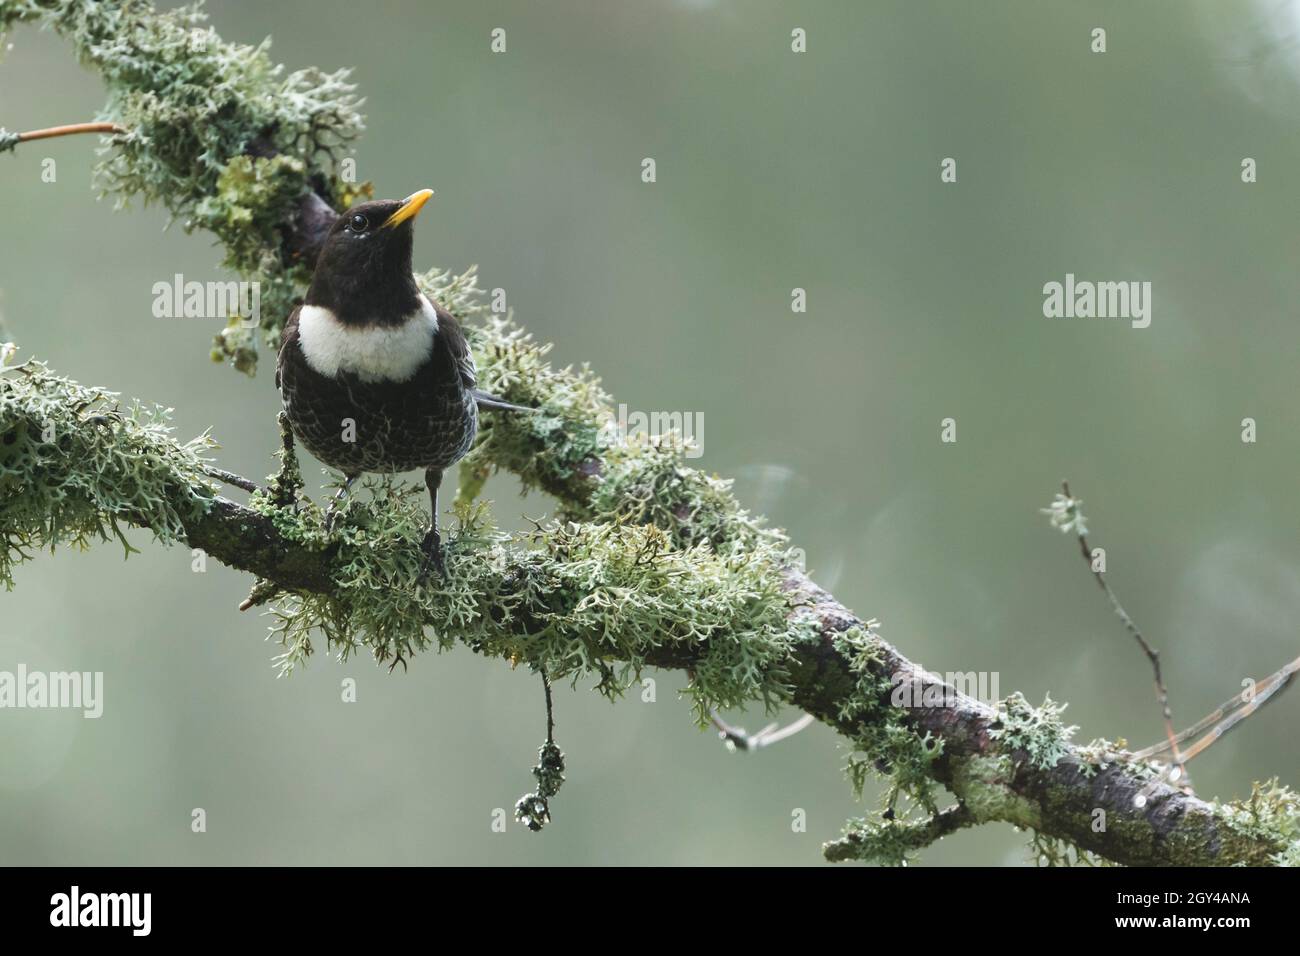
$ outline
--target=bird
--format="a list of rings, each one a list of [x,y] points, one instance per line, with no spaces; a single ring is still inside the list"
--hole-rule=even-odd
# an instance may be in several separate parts
[[[528,411],[478,389],[476,368],[457,318],[419,290],[412,269],[414,220],[434,192],[423,188],[404,199],[365,201],[350,208],[333,223],[323,242],[307,293],[284,324],[275,380],[292,433],[319,461],[343,474],[344,480],[329,507],[325,524],[328,531],[339,503],[362,473],[397,473],[423,468],[431,506],[431,523],[422,543],[421,583],[432,568],[445,575],[438,523],[438,493],[444,471],[465,456],[475,440],[481,409]]]

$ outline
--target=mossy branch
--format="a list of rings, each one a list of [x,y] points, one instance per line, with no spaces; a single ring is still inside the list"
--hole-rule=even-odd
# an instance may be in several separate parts
[[[215,559],[273,582],[286,596],[278,611],[287,667],[311,653],[313,634],[341,657],[365,647],[381,660],[459,642],[482,654],[535,664],[557,679],[595,678],[601,690],[614,697],[647,666],[686,670],[701,722],[711,708],[789,702],[837,730],[869,765],[887,774],[920,805],[933,807],[932,783],[948,788],[961,810],[865,840],[861,824],[828,851],[840,860],[856,845],[873,851],[915,849],[920,835],[948,833],[950,823],[1010,822],[1074,844],[1115,862],[1151,865],[1256,865],[1295,860],[1300,806],[1290,791],[1263,788],[1243,804],[1210,804],[1153,780],[1151,770],[1070,744],[1059,723],[1014,697],[997,710],[949,689],[941,704],[901,707],[891,701],[900,676],[917,685],[939,683],[784,559],[779,536],[757,527],[720,482],[689,469],[662,443],[633,444],[606,459],[573,450],[594,469],[588,494],[568,503],[592,519],[549,524],[518,540],[488,528],[483,510],[464,510],[448,545],[448,579],[437,587],[418,587],[419,533],[426,519],[410,494],[381,481],[371,501],[355,501],[334,533],[327,534],[314,507],[281,506],[259,493],[245,506],[220,496],[207,476],[209,439],[177,442],[160,410],[124,405],[105,390],[84,388],[31,363],[0,374],[0,576],[11,584],[13,567],[42,548],[114,538],[126,544],[125,526],[148,528],[163,542],[183,541]],[[539,350],[501,325],[482,331],[482,367],[499,373],[542,358]],[[592,385],[584,376],[549,370],[516,386],[563,409]],[[532,430],[516,423],[494,440],[517,450]],[[617,517],[632,507],[642,522]]]
[[[448,577],[435,587],[417,586],[420,531],[427,520],[411,494],[392,482],[376,482],[369,499],[353,500],[332,533],[324,531],[317,508],[300,500],[290,469],[243,505],[217,494],[206,436],[183,444],[171,435],[164,410],[122,405],[114,394],[63,380],[35,362],[0,372],[0,579],[11,587],[13,568],[41,548],[113,538],[131,550],[125,527],[148,528],[162,543],[183,542],[260,579],[248,604],[275,598],[283,667],[292,668],[323,642],[340,657],[365,648],[382,662],[459,642],[482,654],[530,663],[554,679],[594,678],[600,691],[614,697],[646,666],[683,670],[702,726],[712,707],[793,704],[839,732],[849,744],[855,782],[872,769],[892,778],[888,807],[880,821],[854,824],[826,855],[894,862],[958,827],[1001,820],[1121,863],[1146,866],[1300,863],[1300,800],[1286,789],[1264,784],[1240,804],[1211,804],[1163,784],[1145,764],[1115,757],[1110,746],[1076,747],[1053,705],[1033,708],[1016,694],[995,709],[942,685],[789,562],[785,539],[740,508],[726,481],[686,467],[674,441],[619,440],[607,397],[588,370],[552,369],[542,348],[508,319],[484,315],[472,274],[429,273],[419,279],[444,305],[468,320],[483,386],[540,414],[489,417],[463,473],[471,477],[458,505],[459,527],[448,543]],[[228,267],[262,283],[263,333],[271,342],[310,271],[321,236],[339,210],[368,190],[339,176],[338,159],[362,128],[355,92],[344,71],[283,73],[266,49],[222,42],[195,7],[160,13],[143,0],[0,0],[0,35],[19,23],[43,23],[69,38],[82,62],[101,73],[110,92],[102,120],[126,128],[104,147],[98,173],[104,191],[162,203],[188,228],[207,228],[222,242]],[[473,487],[498,468],[555,497],[562,518],[518,539],[501,535],[469,501]],[[257,344],[232,326],[215,352],[251,372]],[[914,685],[911,707],[897,704],[895,690]],[[955,802],[940,810],[936,788],[946,787]],[[901,795],[920,818],[895,812]],[[935,705],[921,688],[944,687]]]

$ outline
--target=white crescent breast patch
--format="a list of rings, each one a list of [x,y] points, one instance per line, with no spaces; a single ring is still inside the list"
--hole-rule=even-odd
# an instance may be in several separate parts
[[[304,305],[300,308],[298,320],[299,345],[310,367],[322,376],[334,377],[343,371],[354,374],[363,381],[371,383],[383,381],[401,382],[409,380],[430,355],[438,325],[436,313],[427,299],[422,298],[422,306],[395,326],[350,326],[340,321],[330,309],[319,306]]]

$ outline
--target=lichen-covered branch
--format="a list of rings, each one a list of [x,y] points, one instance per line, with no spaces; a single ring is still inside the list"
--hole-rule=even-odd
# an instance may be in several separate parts
[[[364,649],[386,662],[461,643],[482,654],[530,663],[554,679],[593,679],[612,698],[646,666],[683,669],[702,725],[713,707],[787,703],[802,708],[845,737],[855,784],[877,771],[892,782],[882,815],[853,823],[827,856],[895,862],[956,828],[1005,821],[1120,863],[1158,865],[1300,863],[1300,801],[1286,789],[1266,784],[1238,804],[1211,804],[1165,785],[1150,768],[1103,743],[1074,746],[1054,704],[1034,708],[1016,694],[991,708],[930,677],[794,565],[784,537],[745,512],[724,480],[687,467],[674,440],[624,439],[615,433],[608,397],[587,370],[557,369],[514,322],[484,313],[471,273],[430,272],[418,278],[429,292],[466,320],[484,387],[539,413],[486,417],[479,442],[464,464],[445,581],[418,585],[419,536],[427,520],[411,492],[383,480],[352,500],[329,533],[316,506],[301,499],[291,467],[242,505],[216,493],[207,439],[178,442],[160,410],[121,405],[115,395],[62,379],[36,363],[0,371],[0,580],[12,587],[14,567],[41,549],[116,538],[130,552],[127,527],[148,528],[162,543],[183,542],[260,579],[247,604],[274,599],[282,667],[292,668],[322,645],[341,657]],[[98,171],[105,192],[162,203],[188,228],[206,228],[220,240],[229,267],[262,283],[263,334],[271,341],[310,271],[321,236],[337,213],[368,188],[345,183],[335,164],[362,127],[355,93],[344,72],[283,74],[266,49],[222,42],[194,8],[160,13],[143,0],[0,0],[0,36],[19,23],[40,23],[66,36],[83,62],[101,74],[110,93],[102,118],[128,131],[108,137]],[[557,501],[560,519],[514,539],[494,530],[474,491],[498,468]],[[258,343],[235,325],[219,338],[216,354],[251,372]],[[899,703],[898,690],[914,688],[910,705]],[[923,690],[944,687],[935,704]]]
[[[723,483],[688,468],[662,442],[603,447],[614,465],[590,448],[581,453],[590,493],[569,503],[590,519],[548,524],[515,541],[489,527],[484,510],[464,506],[448,547],[448,580],[433,587],[417,586],[421,515],[414,495],[381,481],[371,501],[354,501],[334,533],[326,533],[314,506],[278,505],[260,493],[245,506],[219,496],[205,474],[207,439],[178,443],[158,410],[122,406],[110,392],[78,386],[31,362],[0,374],[0,576],[11,585],[14,566],[42,548],[117,538],[128,525],[150,529],[162,542],[184,541],[223,562],[273,581],[287,596],[278,609],[287,667],[313,651],[313,637],[343,656],[366,647],[380,660],[461,642],[479,653],[537,665],[556,678],[594,677],[603,692],[615,697],[646,665],[686,670],[701,722],[711,708],[787,701],[841,732],[856,753],[855,768],[882,771],[925,812],[937,811],[936,784],[948,789],[960,808],[911,824],[894,816],[856,824],[828,853],[837,860],[861,851],[891,862],[958,823],[1011,822],[1122,863],[1167,865],[1264,864],[1296,861],[1300,805],[1289,791],[1264,786],[1242,803],[1216,806],[1166,786],[1150,770],[1095,748],[1074,748],[1050,707],[1039,711],[1014,696],[996,710],[948,688],[941,704],[898,707],[893,701],[901,680],[921,686],[938,683],[786,560],[780,537],[746,516]],[[514,384],[560,414],[596,386],[583,376],[546,369],[537,348],[501,325],[483,331],[482,367],[502,373],[539,363]],[[528,425],[515,434],[495,436],[504,445],[527,441]]]

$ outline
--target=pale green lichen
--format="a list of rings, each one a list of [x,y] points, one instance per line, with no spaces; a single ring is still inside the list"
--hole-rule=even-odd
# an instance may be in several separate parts
[[[663,436],[630,436],[605,454],[605,468],[589,506],[591,513],[600,520],[653,524],[668,531],[676,547],[690,547],[705,543],[718,553],[736,553],[763,545],[783,549],[788,545],[784,533],[768,527],[741,507],[731,490],[732,482],[683,465],[684,446],[678,435]]]
[[[760,541],[783,548],[785,537],[742,508],[731,490],[731,482],[685,466],[682,437],[671,433],[656,437],[618,434],[609,396],[588,368],[553,368],[547,359],[551,346],[536,343],[509,318],[488,313],[472,270],[457,276],[435,271],[417,277],[423,289],[466,323],[466,333],[475,355],[481,387],[512,402],[536,409],[536,413],[484,416],[478,443],[464,464],[473,482],[498,469],[514,472],[527,488],[539,488],[557,496],[567,517],[631,524],[653,524],[669,532],[675,547],[686,548],[706,543],[719,553],[750,548]]]
[[[1159,764],[1149,761],[1134,759],[1128,751],[1127,741],[1123,738],[1113,741],[1102,738],[1096,738],[1086,744],[1075,746],[1074,750],[1079,772],[1087,778],[1092,778],[1099,772],[1108,769],[1112,764],[1122,763],[1129,775],[1141,780],[1148,781],[1161,776],[1161,768]]]
[[[935,795],[934,764],[943,754],[944,740],[912,726],[905,710],[890,705],[890,693],[894,685],[875,631],[876,621],[838,633],[831,643],[835,651],[848,662],[854,685],[841,695],[837,719],[852,745],[845,770],[859,798],[869,777],[884,773],[888,781],[878,817],[849,820],[841,840],[826,844],[823,851],[828,860],[858,859],[885,865],[901,865],[936,837],[928,836],[930,823],[938,812]]]
[[[430,646],[445,650],[458,641],[481,653],[543,668],[554,680],[592,678],[605,695],[616,698],[640,673],[648,655],[676,652],[696,659],[691,688],[699,720],[706,720],[710,707],[735,707],[756,700],[774,704],[783,692],[784,663],[789,653],[785,619],[788,608],[768,552],[722,557],[703,547],[675,550],[665,532],[655,527],[548,522],[526,536],[522,550],[487,524],[486,508],[460,509],[457,524],[445,538],[446,576],[419,587],[419,543],[428,519],[417,489],[385,481],[370,483],[370,497],[358,494],[328,535],[312,510],[293,512],[259,498],[258,505],[286,538],[317,548],[339,543],[332,592],[289,596],[277,608],[276,636],[285,646],[280,665],[290,670],[313,652],[313,634],[320,632],[335,655],[345,659],[364,647],[380,661],[407,661]]]
[[[918,853],[943,837],[935,831],[937,816],[911,813],[900,817],[888,810],[878,819],[854,819],[847,822],[840,839],[823,844],[823,854],[828,861],[835,862],[858,860],[884,866],[902,867],[908,865]]]
[[[1247,838],[1281,843],[1283,848],[1273,856],[1271,863],[1280,866],[1300,866],[1300,794],[1281,784],[1276,777],[1266,781],[1254,783],[1249,797],[1242,800],[1213,804],[1221,817]]]
[[[943,753],[943,741],[927,732],[918,732],[907,720],[906,711],[892,706],[889,701],[893,682],[887,673],[872,621],[865,627],[850,628],[834,638],[833,647],[847,662],[856,682],[853,693],[842,695],[838,717],[841,723],[855,728],[851,737],[853,748],[846,767],[856,793],[860,794],[868,774],[873,770],[889,773],[891,784],[885,796],[885,810],[893,810],[900,795],[904,795],[929,812],[935,811],[932,764]]]
[[[1014,776],[1014,769],[1010,757],[1003,755],[972,755],[954,763],[950,786],[953,792],[965,805],[977,821],[1003,821],[1027,828],[1035,828],[1041,825],[1041,811],[1039,807],[1014,791],[1009,785]]]
[[[1083,503],[1082,499],[1057,492],[1049,507],[1039,509],[1041,513],[1047,515],[1052,526],[1064,533],[1070,533],[1080,536],[1088,535],[1087,522],[1081,507]]]
[[[649,656],[678,656],[695,662],[690,691],[701,723],[713,707],[738,707],[757,700],[773,707],[784,696],[791,637],[774,547],[718,555],[707,544],[675,549],[670,534],[654,526],[551,521],[515,540],[491,527],[485,505],[460,510],[446,542],[447,575],[419,587],[420,541],[429,520],[421,487],[381,478],[353,497],[328,533],[315,505],[277,501],[275,488],[252,496],[250,504],[288,542],[331,553],[333,587],[329,594],[306,593],[282,597],[276,635],[285,645],[280,665],[290,669],[310,655],[317,633],[343,659],[363,649],[388,662],[460,642],[481,653],[543,668],[555,680],[593,678],[603,693],[615,698],[637,677]],[[206,437],[181,445],[172,438],[164,410],[120,407],[113,394],[76,385],[31,362],[0,375],[0,491],[1,579],[10,584],[12,566],[38,548],[86,544],[94,537],[121,536],[125,523],[147,525],[164,541],[184,540],[187,520],[203,513],[213,498],[201,453],[212,445]]]
[[[286,259],[282,249],[283,224],[291,219],[303,193],[306,164],[296,156],[280,154],[271,157],[235,156],[220,170],[213,192],[203,197],[195,206],[186,228],[204,228],[216,235],[226,250],[225,265],[244,276],[256,276],[259,283],[258,318],[269,347],[274,349],[281,325],[312,275],[309,266]],[[257,346],[255,331],[236,314],[214,341],[213,356],[216,360],[229,359],[236,369],[251,375],[256,370]]]
[[[999,703],[997,723],[989,730],[990,736],[999,741],[1004,748],[1013,751],[1024,751],[1030,764],[1040,769],[1052,769],[1069,750],[1069,741],[1078,727],[1062,723],[1061,716],[1068,704],[1058,704],[1046,696],[1043,705],[1038,708],[1032,707],[1018,691]]]
[[[476,356],[481,387],[512,402],[539,410],[529,415],[484,416],[478,445],[466,464],[508,470],[517,475],[526,488],[538,488],[561,497],[577,518],[584,516],[577,502],[608,444],[605,438],[612,415],[608,396],[588,369],[552,368],[547,358],[551,346],[535,343],[530,336],[506,317],[491,316],[484,324],[467,326],[467,336]]]
[[[346,70],[329,73],[313,68],[287,73],[269,58],[269,40],[254,46],[222,41],[196,5],[161,12],[144,0],[104,3],[3,0],[0,4],[0,38],[6,38],[16,24],[32,23],[51,28],[70,40],[81,62],[102,75],[109,98],[99,117],[127,130],[107,137],[94,173],[102,191],[122,204],[135,197],[162,205],[187,229],[210,229],[225,246],[224,265],[249,281],[260,281],[263,328],[272,344],[310,272],[284,248],[285,227],[294,203],[313,190],[342,209],[363,190],[340,179],[336,164],[363,129],[360,104]],[[252,346],[247,336],[219,335],[214,352],[247,371],[252,365]]]
[[[1095,867],[1110,866],[1116,865],[1077,846],[1067,840],[1050,837],[1036,831],[1032,834],[1029,846],[1030,861],[1037,867],[1051,868]]]
[[[483,387],[511,401],[539,409],[535,414],[485,417],[482,436],[466,464],[486,470],[505,469],[519,476],[526,487],[536,487],[557,495],[568,516],[591,520],[655,525],[669,532],[674,546],[684,548],[706,543],[719,553],[748,549],[761,541],[775,547],[786,548],[784,535],[741,507],[731,490],[731,481],[685,466],[682,436],[671,433],[659,436],[618,435],[609,399],[588,369],[553,369],[546,359],[550,346],[536,344],[508,318],[492,317],[485,325],[468,328]],[[471,286],[461,284],[461,301],[475,293]],[[466,315],[481,315],[481,307],[465,310]],[[436,296],[441,289],[431,282],[430,291]]]
[[[205,453],[213,444],[205,435],[181,445],[174,440],[167,419],[168,410],[138,405],[121,407],[116,393],[85,387],[53,374],[40,363],[30,362],[0,371],[0,582],[12,589],[14,566],[31,558],[33,551],[65,545],[83,549],[95,540],[117,539],[129,553],[132,549],[122,532],[125,523],[146,524],[164,544],[184,539],[183,521],[205,509],[209,499],[202,475]]]
[[[162,12],[145,0],[122,0],[112,3],[5,0],[0,5],[0,32],[6,36],[16,23],[34,23],[54,29],[70,41],[83,64],[101,74],[110,96],[101,116],[129,130],[113,138],[96,171],[105,190],[122,201],[135,196],[162,203],[178,217],[188,216],[202,199],[212,194],[229,161],[256,147],[263,155],[285,151],[304,160],[301,182],[306,189],[308,173],[322,173],[363,129],[358,98],[345,70],[329,74],[313,67],[288,74],[268,57],[269,40],[255,46],[222,41],[196,4]]]

